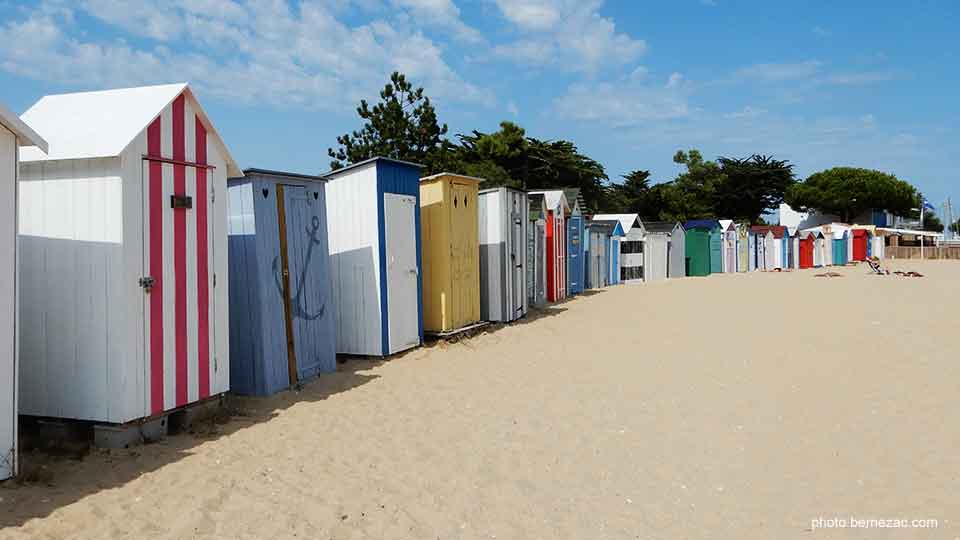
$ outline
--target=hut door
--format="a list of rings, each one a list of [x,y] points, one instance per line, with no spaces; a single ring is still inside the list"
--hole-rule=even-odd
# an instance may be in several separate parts
[[[450,329],[460,328],[471,321],[471,310],[476,304],[471,297],[476,293],[477,272],[479,267],[478,256],[478,248],[473,241],[476,218],[470,219],[472,207],[477,202],[471,199],[471,190],[465,184],[451,183],[451,193],[454,203],[450,206],[451,216],[451,248],[452,282],[450,286],[449,324],[452,325]]]
[[[384,196],[385,243],[387,294],[389,354],[393,353],[418,345],[420,341],[419,274],[417,256],[416,197],[412,196],[387,193]]]
[[[508,192],[512,207],[510,218],[511,223],[509,247],[510,251],[511,279],[511,287],[512,305],[515,318],[523,314],[524,298],[524,254],[522,250],[524,245],[523,232],[523,217],[519,207],[521,200],[518,195]]]
[[[580,228],[582,218],[577,216],[571,216],[567,221],[568,271],[569,294],[574,294],[582,291],[583,287],[583,255],[582,242]]]
[[[332,352],[333,332],[330,303],[327,230],[324,216],[325,206],[324,193],[316,188],[287,185],[278,187],[278,206],[280,210],[281,258],[283,266],[283,282],[285,294],[288,349],[292,355],[290,374],[291,384],[335,369],[335,357]]]
[[[211,186],[212,171],[202,164],[172,163],[158,159],[144,159],[142,167],[143,203],[143,273],[140,284],[144,292],[144,337],[147,372],[147,402],[150,413],[154,415],[210,396],[211,375],[218,370],[213,335],[215,277],[213,270],[214,207]]]

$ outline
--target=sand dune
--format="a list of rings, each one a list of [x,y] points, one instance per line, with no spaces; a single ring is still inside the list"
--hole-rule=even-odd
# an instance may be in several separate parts
[[[0,487],[0,538],[285,538],[382,539],[875,538],[955,538],[960,536],[957,485],[960,475],[960,425],[955,420],[960,392],[957,334],[960,264],[889,262],[890,267],[923,271],[925,279],[869,276],[865,267],[843,267],[841,279],[813,278],[814,271],[716,276],[610,289],[555,306],[524,321],[463,342],[418,350],[386,363],[352,361],[301,391],[261,400],[233,400],[243,414],[208,432],[181,435],[131,451],[93,453],[80,462],[27,455],[27,469],[42,467],[41,483]],[[819,517],[938,518],[939,530],[862,531],[809,531],[812,519]]]

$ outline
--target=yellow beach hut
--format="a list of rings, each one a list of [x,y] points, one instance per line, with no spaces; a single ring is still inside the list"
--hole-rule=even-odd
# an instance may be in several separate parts
[[[447,334],[480,321],[478,190],[482,179],[447,173],[421,178],[420,188],[424,331],[433,334]]]

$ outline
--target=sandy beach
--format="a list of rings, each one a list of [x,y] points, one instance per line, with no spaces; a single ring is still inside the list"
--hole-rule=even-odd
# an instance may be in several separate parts
[[[887,261],[887,267],[924,272],[922,279],[868,275],[866,266],[839,268],[842,278],[814,278],[815,271],[721,275],[595,291],[460,343],[429,346],[383,363],[352,360],[302,390],[264,399],[231,399],[238,414],[228,421],[128,451],[95,450],[80,461],[28,453],[23,460],[28,481],[0,486],[0,538],[628,539],[960,538],[960,424],[955,420],[960,399],[960,344],[957,340],[960,263]],[[812,530],[811,521],[818,518],[938,519],[938,529],[870,530]]]

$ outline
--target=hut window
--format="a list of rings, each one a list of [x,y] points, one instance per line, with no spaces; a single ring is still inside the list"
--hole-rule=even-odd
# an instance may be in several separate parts
[[[269,196],[269,191],[267,188],[263,188],[262,191],[263,197],[266,198]]]
[[[318,192],[314,192],[313,195],[314,199],[317,200],[318,200],[319,193]]]
[[[454,204],[455,208],[458,207],[458,201],[457,197],[454,197]]]
[[[464,206],[466,209],[468,201],[468,197],[466,195],[464,198]]]

